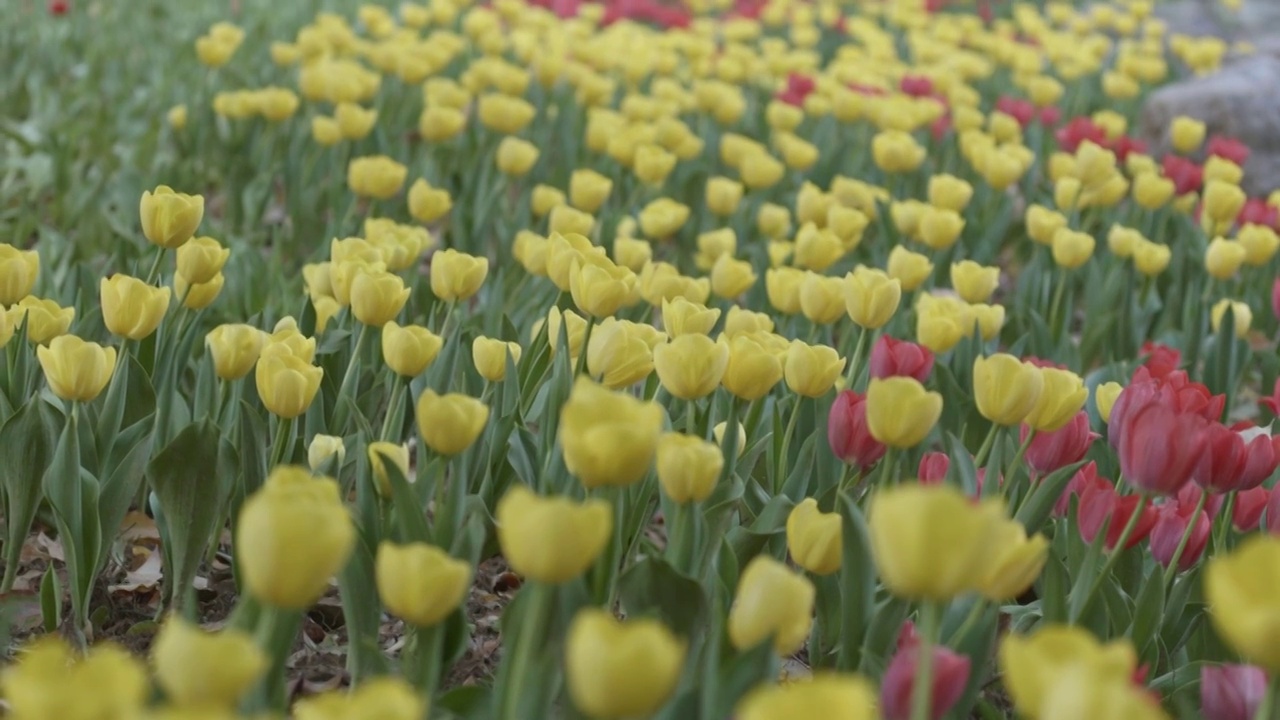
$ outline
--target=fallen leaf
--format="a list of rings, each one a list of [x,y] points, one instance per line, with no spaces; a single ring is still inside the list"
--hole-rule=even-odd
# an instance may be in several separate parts
[[[161,552],[150,552],[144,562],[136,569],[128,571],[123,582],[109,587],[109,591],[114,593],[118,592],[131,593],[155,590],[163,577]]]
[[[120,534],[120,540],[124,542],[136,542],[146,540],[159,541],[159,533],[153,519],[142,512],[134,510],[128,513],[123,519]]]

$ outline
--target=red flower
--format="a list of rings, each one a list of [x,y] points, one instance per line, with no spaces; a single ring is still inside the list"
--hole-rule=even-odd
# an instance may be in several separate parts
[[[1026,100],[1005,96],[997,99],[995,109],[1014,118],[1024,128],[1032,122],[1036,114],[1035,105]]]
[[[947,454],[940,452],[928,452],[923,455],[918,466],[917,477],[922,484],[940,484],[944,481],[949,469],[950,460]]]
[[[845,390],[838,394],[830,410],[828,424],[828,436],[829,444],[834,454],[847,464],[857,465],[864,471],[872,466],[885,454],[887,447],[874,439],[870,433],[866,421],[866,397],[851,390]]]
[[[68,0],[51,0],[48,4],[48,12],[52,15],[57,16],[61,16],[67,13],[70,7]]]
[[[1025,457],[1026,463],[1036,474],[1045,475],[1081,460],[1085,455],[1095,439],[1101,436],[1090,430],[1088,412],[1080,411],[1068,424],[1056,431],[1037,433],[1029,445]],[[1029,432],[1028,426],[1022,425],[1019,438],[1024,442]]]
[[[901,92],[912,97],[924,97],[932,95],[934,87],[932,81],[929,77],[917,75],[904,75],[901,79],[899,84]]]
[[[1201,416],[1186,412],[1178,412],[1157,400],[1128,412],[1125,418],[1118,449],[1122,476],[1133,486],[1146,492],[1168,495],[1174,494],[1190,480],[1200,458],[1206,451],[1205,421]]]
[[[1056,131],[1055,138],[1061,149],[1067,152],[1074,153],[1084,141],[1089,141],[1100,146],[1105,145],[1107,141],[1107,137],[1105,129],[1095,123],[1088,116],[1077,116]]]
[[[1204,720],[1252,720],[1263,700],[1267,689],[1267,675],[1261,668],[1248,665],[1223,665],[1216,667],[1206,665],[1201,668],[1201,713]]]
[[[1053,512],[1055,516],[1062,517],[1068,514],[1070,506],[1070,501],[1073,496],[1082,498],[1086,491],[1093,488],[1108,490],[1113,490],[1113,486],[1110,480],[1098,476],[1096,462],[1089,462],[1076,472],[1055,504]]]
[[[1280,439],[1266,434],[1258,434],[1245,444],[1245,462],[1238,490],[1246,490],[1258,487],[1272,475],[1280,462],[1280,449],[1276,446]]]
[[[816,82],[808,76],[795,73],[790,73],[788,77],[786,88],[778,93],[778,99],[791,105],[802,106],[806,97],[816,90]]]
[[[1238,140],[1219,135],[1215,135],[1207,141],[1207,155],[1220,157],[1242,166],[1246,163],[1250,155],[1250,150],[1248,146]]]
[[[1078,520],[1080,533],[1085,542],[1093,543],[1104,521],[1109,521],[1104,544],[1108,550],[1114,549],[1141,499],[1137,494],[1121,497],[1111,486],[1103,487],[1087,488],[1081,495]],[[1148,505],[1144,507],[1125,545],[1125,549],[1131,548],[1147,537],[1156,522],[1156,509]]]
[[[1211,492],[1224,493],[1239,489],[1246,463],[1245,443],[1239,433],[1231,430],[1220,423],[1207,423],[1203,429],[1204,450],[1192,471],[1193,480],[1201,487]]]
[[[1266,508],[1271,495],[1270,491],[1262,487],[1256,487],[1241,491],[1236,494],[1232,515],[1232,523],[1236,530],[1242,533],[1251,532],[1258,529],[1263,512]]]
[[[877,86],[851,82],[846,86],[862,95],[877,96],[883,96],[887,94],[885,90]]]
[[[1273,315],[1280,320],[1280,278],[1277,278],[1273,284],[1271,300]]]
[[[1157,519],[1150,534],[1150,546],[1153,558],[1167,569],[1190,522],[1192,529],[1188,541],[1178,561],[1178,571],[1185,571],[1194,566],[1204,552],[1210,534],[1211,524],[1208,514],[1202,510],[1195,515],[1194,519],[1187,517],[1194,510],[1194,506],[1186,509],[1186,515],[1176,500],[1161,506],[1157,511]]]
[[[952,129],[952,123],[950,115],[946,114],[939,117],[930,125],[930,130],[933,138],[938,141],[943,140]]]
[[[1070,369],[1066,365],[1054,361],[1032,356],[1024,356],[1021,361],[1039,368],[1052,368],[1064,370]]]
[[[1039,122],[1046,127],[1051,127],[1056,125],[1060,122],[1062,115],[1062,111],[1056,106],[1041,108],[1039,114]]]
[[[1179,196],[1198,191],[1203,183],[1203,168],[1193,161],[1171,154],[1165,156],[1162,161],[1163,174],[1175,183],[1175,191]]]
[[[1148,341],[1141,347],[1141,353],[1148,356],[1144,365],[1152,378],[1162,378],[1177,370],[1181,363],[1181,352],[1176,348]]]
[[[1280,211],[1273,207],[1264,198],[1250,198],[1245,203],[1237,217],[1237,223],[1242,226],[1252,224],[1266,227],[1275,228],[1280,217]]]
[[[887,720],[907,720],[911,714],[911,700],[919,656],[919,642],[912,624],[907,622],[900,633],[897,651],[891,659],[882,679],[880,700],[883,717]],[[932,683],[930,719],[937,720],[945,715],[959,700],[963,694],[969,680],[971,663],[968,657],[957,653],[944,646],[935,646],[931,649],[934,673]]]
[[[1280,484],[1270,490],[1268,501],[1265,509],[1264,524],[1263,529],[1272,534],[1280,535]]]
[[[1280,376],[1274,383],[1272,395],[1259,398],[1259,404],[1268,409],[1273,415],[1280,416]],[[1273,300],[1280,300],[1280,294],[1273,292]],[[1275,287],[1280,291],[1280,281]]]
[[[1147,146],[1145,142],[1131,137],[1123,135],[1107,143],[1106,146],[1114,152],[1118,161],[1122,162],[1126,160],[1130,153],[1146,154]]]
[[[1184,516],[1189,515],[1206,493],[1195,483],[1188,483],[1174,496],[1180,510]],[[1209,493],[1206,498],[1205,509],[1211,519],[1216,517],[1224,502],[1224,495],[1220,494]]]
[[[872,349],[869,360],[870,378],[881,379],[893,376],[911,377],[922,383],[926,382],[930,375],[935,361],[933,353],[923,346],[907,341],[898,340],[888,335],[882,335],[876,342]]]

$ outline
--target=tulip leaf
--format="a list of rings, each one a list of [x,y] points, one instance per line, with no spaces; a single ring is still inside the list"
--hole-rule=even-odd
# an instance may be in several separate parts
[[[1015,519],[1023,523],[1030,535],[1041,530],[1052,513],[1054,507],[1075,474],[1085,463],[1078,462],[1071,465],[1058,469],[1037,483],[1029,490],[1030,496],[1025,499],[1017,512]]]
[[[697,581],[680,573],[662,558],[646,557],[633,565],[624,572],[618,582],[619,597],[629,616],[654,615],[680,635],[691,638],[702,632],[707,612],[707,603],[703,588]]]
[[[1099,573],[1107,531],[1111,518],[1105,518],[1095,536],[1093,542],[1088,545],[1087,550],[1078,568],[1075,568],[1076,577],[1071,589],[1068,616],[1069,621],[1074,622],[1080,618],[1086,596],[1090,591]]]
[[[200,562],[217,523],[221,521],[224,500],[230,491],[231,479],[219,466],[224,457],[220,451],[221,430],[207,418],[185,426],[151,462],[147,473],[151,488],[168,522],[166,528],[171,546],[167,556],[172,565],[166,568],[166,579],[170,587],[169,592],[176,606],[182,607],[186,601]]]
[[[870,549],[869,532],[861,509],[846,491],[838,495],[838,510],[842,518],[842,554],[840,576],[842,648],[838,660],[838,669],[845,671],[857,670],[863,663],[864,639],[874,626],[870,622],[876,584],[876,572]]]
[[[1194,589],[1198,587],[1200,570],[1199,566],[1178,577],[1169,591],[1164,606],[1161,634],[1166,635],[1181,622],[1185,609]]]
[[[888,595],[876,608],[869,622],[862,648],[862,653],[857,670],[873,676],[882,675],[896,647],[898,637],[903,624],[911,613],[912,605],[908,602]],[[850,670],[856,669],[851,666]]]
[[[1126,633],[1132,640],[1134,648],[1138,651],[1140,657],[1149,659],[1161,624],[1165,600],[1165,588],[1162,574],[1158,569],[1149,574],[1141,591],[1135,601],[1132,623]]]
[[[0,489],[4,494],[6,527],[5,566],[8,582],[12,582],[18,566],[23,545],[43,496],[41,486],[31,480],[39,470],[49,466],[58,438],[59,419],[57,409],[38,398],[27,403],[0,426],[0,455],[5,459],[0,465]]]
[[[961,438],[951,433],[946,434],[946,445],[950,462],[948,476],[953,476],[958,482],[959,487],[970,497],[978,495],[977,484],[977,469],[974,464],[974,458],[965,447]]]
[[[147,463],[151,455],[153,434],[148,432],[150,423],[146,417],[120,434],[116,439],[126,451],[122,458],[111,466],[105,479],[101,484],[98,511],[101,547],[108,547],[115,537],[131,505],[137,497]],[[105,555],[98,559],[98,565],[95,569],[95,575],[107,559]]]
[[[39,592],[43,627],[46,633],[53,633],[62,624],[62,593],[56,569],[51,563],[42,577]]]
[[[1055,546],[1051,545],[1046,555],[1046,561],[1040,580],[1041,613],[1045,623],[1064,623],[1068,620],[1066,601],[1070,578],[1062,559]]]
[[[404,543],[417,542],[431,543],[432,534],[427,524],[424,511],[407,480],[394,463],[386,462],[384,466],[392,491],[392,499],[397,523],[401,536],[400,540]],[[437,482],[445,482],[442,471],[437,476]],[[451,490],[462,493],[461,486],[456,486]]]
[[[492,688],[478,685],[455,688],[443,694],[433,704],[433,710],[451,713],[455,717],[465,720],[483,720],[492,717],[491,705],[492,701]]]
[[[386,658],[378,642],[381,607],[376,591],[376,582],[374,574],[376,547],[371,546],[371,539],[366,529],[357,527],[357,540],[346,566],[338,575],[339,589],[348,641],[348,669],[355,683],[385,671],[387,666]]]
[[[721,718],[732,717],[734,708],[745,694],[752,688],[762,682],[772,681],[777,675],[775,664],[773,644],[771,639],[766,639],[754,647],[734,655],[727,665],[721,668],[717,682],[716,695],[717,706],[712,718]]]

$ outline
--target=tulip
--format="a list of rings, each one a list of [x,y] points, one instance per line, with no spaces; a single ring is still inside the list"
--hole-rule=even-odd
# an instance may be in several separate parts
[[[374,483],[374,488],[381,497],[388,498],[392,497],[392,485],[387,468],[388,464],[394,466],[402,478],[409,479],[409,450],[407,445],[383,441],[375,441],[368,445],[367,454]]]
[[[999,267],[985,267],[970,260],[965,260],[958,263],[953,263],[950,270],[952,286],[964,301],[971,303],[982,303],[987,301],[999,284]]]
[[[575,265],[597,262],[604,263],[604,249],[592,244],[591,240],[579,233],[569,233],[565,234],[556,232],[549,235],[547,240],[546,261],[546,274],[562,292],[570,292]],[[598,257],[588,257],[593,255]]]
[[[100,285],[100,297],[104,323],[112,334],[135,340],[141,340],[153,333],[168,310],[170,297],[170,288],[157,288],[129,276],[117,274],[109,278],[102,278]]]
[[[1057,430],[1037,433],[1032,439],[1026,450],[1025,458],[1028,465],[1035,474],[1046,475],[1083,459],[1097,435],[1090,430],[1088,414],[1081,410],[1065,425]],[[1020,441],[1025,442],[1029,433],[1029,427],[1024,425],[1020,432]]]
[[[728,341],[729,348],[728,357],[721,383],[730,393],[741,399],[750,401],[757,400],[769,393],[783,376],[782,364],[778,356],[767,349],[755,336],[739,335]]]
[[[427,713],[427,703],[406,680],[392,676],[372,677],[362,682],[356,689],[347,691],[332,690],[298,700],[292,708],[293,718],[297,720],[337,720],[341,718],[366,717],[376,717],[380,720],[419,720]]]
[[[1203,428],[1204,445],[1202,454],[1196,459],[1192,472],[1192,479],[1205,490],[1217,493],[1223,493],[1243,489],[1244,473],[1250,456],[1245,442],[1240,434],[1219,423],[1208,423]],[[1259,451],[1264,447],[1269,450],[1271,446],[1269,438],[1260,438]],[[1274,452],[1272,450],[1270,470],[1274,470]],[[1260,479],[1264,480],[1271,474],[1268,470]],[[1269,458],[1259,457],[1259,463],[1265,462]]]
[[[202,196],[177,193],[167,186],[161,184],[152,191],[144,191],[140,203],[140,215],[143,234],[149,242],[166,249],[176,249],[191,239],[203,218],[205,200]]]
[[[409,212],[412,217],[422,223],[432,223],[438,220],[448,213],[452,207],[452,200],[448,191],[444,189],[432,187],[425,179],[419,178],[410,186],[407,198]]]
[[[728,425],[727,420],[716,424],[713,429],[713,436],[718,446],[722,448],[722,454],[727,452],[728,448],[725,445],[725,435]],[[736,457],[741,457],[746,449],[746,442],[747,438],[744,426],[740,423],[737,423],[737,446]]]
[[[206,342],[213,360],[215,372],[221,379],[230,381],[242,378],[252,370],[267,340],[267,335],[262,331],[252,326],[243,324],[223,324],[215,328],[206,335]]]
[[[535,217],[545,217],[557,207],[565,205],[568,201],[564,193],[557,188],[539,183],[533,188],[530,198],[531,210]]]
[[[785,657],[791,655],[804,645],[811,629],[816,590],[812,582],[766,554],[760,554],[749,561],[740,576],[728,619],[728,631],[731,642],[738,651],[748,650],[771,638],[776,654]]]
[[[459,607],[470,589],[471,568],[465,561],[452,558],[443,549],[423,543],[399,545],[384,540],[378,547],[375,570],[378,595],[388,612],[401,618],[415,627],[426,628],[438,624]]]
[[[344,139],[355,140],[361,140],[371,132],[378,118],[377,110],[363,108],[357,104],[349,102],[341,102],[335,107],[334,118],[338,125],[340,133]]]
[[[803,272],[795,268],[770,268],[765,274],[766,288],[768,299],[773,308],[782,314],[793,315],[801,312],[800,295],[800,288],[805,276]]]
[[[940,417],[943,403],[941,394],[927,390],[914,378],[892,377],[884,379],[871,379],[868,389],[866,403],[866,418],[868,431],[876,440],[890,447],[905,449],[918,445],[930,433]]]
[[[359,273],[352,282],[350,296],[352,312],[359,321],[366,325],[379,328],[392,321],[402,310],[410,295],[410,290],[404,286],[403,278],[387,271]]]
[[[730,308],[726,316],[723,333],[723,337],[730,338],[742,334],[750,334],[758,332],[768,333],[774,331],[774,321],[768,314],[751,311],[735,305]]]
[[[851,390],[846,390],[839,393],[830,410],[828,421],[828,442],[833,453],[848,465],[856,465],[864,472],[875,464],[887,452],[887,447],[871,435],[866,420],[866,397]]]
[[[586,378],[579,378],[561,411],[558,436],[567,468],[588,488],[607,486],[627,486],[641,479],[648,471],[652,464],[663,420],[663,410],[657,403],[640,401],[626,394],[612,392]]]
[[[946,485],[905,484],[881,491],[873,498],[868,523],[872,553],[883,582],[892,593],[902,598],[944,601],[978,588],[991,566],[991,548],[999,533],[1003,512],[998,501],[990,501],[976,506],[956,488]]]
[[[495,156],[495,161],[498,168],[503,174],[515,177],[519,177],[528,173],[539,158],[540,152],[537,146],[525,140],[512,136],[507,136],[499,143]]]
[[[312,137],[319,146],[326,147],[333,146],[342,140],[340,127],[335,119],[321,115],[312,117],[311,124],[311,131]]]
[[[922,383],[927,381],[931,373],[935,359],[933,353],[923,346],[911,342],[898,340],[888,335],[881,335],[873,346],[871,351],[868,365],[870,378],[886,378],[896,376],[911,377]]]
[[[816,499],[807,498],[793,508],[787,517],[786,528],[787,545],[793,561],[802,568],[817,575],[830,575],[840,569],[842,554],[842,520],[840,514],[820,512]]]
[[[314,359],[315,351],[315,339],[305,337],[298,329],[295,320],[291,317],[285,317],[275,325],[271,334],[267,336],[263,351],[267,353],[267,348],[272,348],[271,352],[283,351],[309,363]]]
[[[512,569],[529,579],[538,582],[557,584],[575,579],[596,561],[612,534],[613,520],[610,504],[596,498],[579,504],[563,497],[539,497],[524,485],[514,484],[498,503],[495,512],[498,538],[504,556]]]
[[[301,467],[281,466],[274,469],[261,488],[246,500],[240,511],[235,540],[240,577],[251,594],[259,600],[279,608],[301,610],[313,604],[328,587],[330,578],[344,567],[355,542],[355,527],[340,497],[337,483],[329,478],[316,478]]]
[[[843,247],[846,252],[856,249],[861,242],[865,230],[870,223],[870,218],[860,210],[832,204],[827,210],[826,223],[831,232],[839,238]]]
[[[1213,332],[1217,333],[1228,309],[1232,312],[1234,327],[1234,333],[1237,338],[1247,338],[1252,320],[1252,311],[1246,303],[1224,299],[1216,303],[1211,309],[1211,328]]]
[[[712,177],[707,180],[705,196],[707,208],[714,214],[721,217],[726,217],[731,215],[738,209],[743,195],[744,189],[742,184],[729,178],[721,177]]]
[[[1203,665],[1200,672],[1201,713],[1204,720],[1253,720],[1266,694],[1267,684],[1266,672],[1261,668],[1249,665],[1223,665],[1217,666]]]
[[[951,350],[963,339],[973,334],[977,320],[974,313],[975,306],[971,306],[953,297],[924,294],[918,297],[916,305],[917,324],[916,333],[919,343],[933,353],[942,353]],[[1003,318],[997,318],[1002,325]]]
[[[561,326],[564,324],[565,342],[568,347],[571,359],[571,364],[575,363],[582,350],[586,332],[587,320],[570,310],[566,310],[562,313],[559,309],[553,306],[548,313],[546,324],[547,328],[547,338],[551,353],[553,357],[560,350],[560,340]],[[536,323],[531,336],[536,338],[541,328],[541,323]]]
[[[1161,565],[1167,568],[1171,564],[1189,524],[1192,529],[1187,543],[1178,557],[1178,570],[1184,572],[1190,569],[1198,562],[1206,547],[1212,527],[1210,517],[1204,510],[1196,511],[1193,517],[1190,515],[1194,508],[1183,508],[1179,502],[1169,502],[1157,509],[1157,519],[1151,531],[1149,539],[1152,557]]]
[[[800,284],[798,295],[801,310],[805,317],[816,324],[823,325],[832,324],[846,313],[845,292],[845,284],[841,278],[822,276],[811,272],[806,272]]]
[[[791,214],[789,209],[783,206],[771,203],[763,203],[757,212],[756,225],[760,233],[766,237],[776,240],[788,234],[791,228]]]
[[[596,608],[586,608],[578,612],[569,627],[565,642],[565,678],[574,706],[592,718],[648,717],[658,711],[675,692],[685,659],[686,643],[656,620],[645,619],[617,620],[610,612]]]
[[[431,288],[436,297],[447,302],[454,302],[468,299],[477,293],[484,282],[489,269],[488,259],[484,257],[477,257],[449,249],[435,253],[431,258]]]
[[[699,437],[668,432],[660,435],[656,450],[656,467],[658,479],[664,493],[676,503],[701,502],[710,496],[723,469],[724,453],[720,447]]]
[[[732,256],[737,250],[737,237],[733,228],[723,228],[699,234],[696,239],[698,251],[695,257],[695,263],[700,270],[709,270],[720,257],[727,255]]]
[[[407,167],[384,155],[353,158],[348,165],[347,181],[348,186],[357,196],[383,200],[389,199],[399,193],[407,174]]]
[[[1112,551],[1119,543],[1124,530],[1137,510],[1142,499],[1137,495],[1121,497],[1109,483],[1095,485],[1085,488],[1080,494],[1078,523],[1081,536],[1086,543],[1092,543],[1104,522],[1108,522],[1105,547]],[[1132,548],[1148,536],[1157,520],[1156,509],[1148,505],[1143,507],[1125,544],[1124,549]]]
[[[978,409],[985,418],[998,425],[1012,426],[1021,422],[1029,416],[1038,404],[1045,385],[1045,377],[1039,368],[1023,362],[1008,354],[1001,353],[984,358],[977,358],[974,363],[973,376],[973,392]]]
[[[750,262],[743,260],[738,260],[729,255],[723,255],[712,265],[710,278],[712,292],[721,298],[732,299],[741,295],[751,288],[756,283],[758,276]]]
[[[979,585],[979,592],[986,598],[995,602],[1009,601],[1025,593],[1040,575],[1047,560],[1049,543],[1041,533],[1028,538],[1025,526],[1018,520],[1003,520],[998,523],[991,549],[990,563]]]
[[[513,363],[518,363],[523,349],[518,343],[479,336],[474,339],[472,346],[472,359],[477,372],[485,379],[491,382],[499,382],[505,379],[506,375],[508,356]]]
[[[225,277],[219,272],[212,280],[206,283],[191,285],[180,275],[175,275],[173,279],[173,289],[183,306],[192,310],[200,310],[209,306],[220,294],[225,283]]]
[[[920,241],[935,250],[946,250],[954,246],[965,226],[965,220],[958,212],[951,210],[926,206],[923,211],[919,222],[918,233]]]
[[[269,412],[285,419],[296,418],[307,412],[319,388],[324,373],[322,368],[313,366],[307,361],[292,354],[286,349],[273,343],[263,350],[256,366],[255,377],[259,397]]]
[[[972,185],[966,181],[951,175],[943,174],[938,174],[930,177],[927,189],[928,202],[932,205],[960,212],[969,204],[974,191]]]
[[[525,99],[497,93],[489,93],[480,97],[477,104],[479,120],[485,127],[506,135],[512,135],[520,132],[533,120],[537,113],[537,109]]]
[[[340,469],[345,457],[345,446],[342,438],[335,436],[316,434],[308,445],[308,464],[313,473],[321,473],[332,459]]]
[[[872,143],[872,155],[876,166],[886,173],[906,173],[915,170],[924,160],[927,154],[925,149],[917,143],[913,136],[901,130],[883,130],[874,137]]]
[[[595,224],[595,217],[591,214],[566,205],[561,204],[551,209],[549,213],[548,229],[550,233],[557,233],[568,234],[572,233],[587,235],[591,234]]]
[[[393,321],[389,321],[382,326],[381,339],[381,348],[384,361],[390,369],[398,375],[410,378],[420,375],[435,360],[443,345],[443,339],[433,333],[425,327],[414,325],[401,326]],[[518,359],[518,347],[513,351]]]
[[[790,345],[784,361],[784,377],[788,387],[799,395],[814,398],[822,396],[832,388],[844,369],[845,360],[839,356],[835,349],[821,345],[811,345],[795,340]]]
[[[609,178],[593,170],[585,169],[577,169],[571,175],[569,185],[569,193],[570,201],[574,207],[589,213],[595,213],[605,202],[612,191],[613,181]]]
[[[613,257],[616,263],[635,272],[640,272],[646,264],[652,260],[652,244],[645,240],[626,237],[619,237],[614,240]]]
[[[921,458],[917,471],[917,477],[920,483],[931,485],[941,484],[947,477],[950,467],[950,458],[945,452],[926,452]]]
[[[1272,674],[1280,671],[1280,607],[1275,602],[1274,587],[1280,575],[1280,539],[1264,535],[1255,535],[1245,540],[1232,552],[1214,557],[1209,563],[1205,572],[1204,593],[1210,609],[1209,616],[1218,635],[1235,651],[1247,660],[1261,666]]]
[[[1142,173],[1133,179],[1132,195],[1136,203],[1145,210],[1157,210],[1165,206],[1173,196],[1177,188],[1173,181],[1156,173]]]
[[[1219,224],[1226,225],[1233,222],[1244,205],[1246,198],[1244,191],[1237,185],[1221,180],[1210,180],[1205,183],[1202,211],[1206,220]]]
[[[647,204],[639,213],[638,220],[644,236],[654,240],[663,240],[671,237],[682,227],[689,218],[690,210],[688,206],[666,197],[655,200]]]
[[[1263,487],[1255,487],[1250,489],[1237,492],[1234,506],[1232,510],[1232,522],[1237,532],[1244,533],[1251,532],[1259,528],[1263,513],[1270,499],[1270,491]]]
[[[37,251],[33,250],[22,251],[9,244],[0,244],[0,306],[9,306],[17,303],[31,292],[39,275],[40,261]]]
[[[1092,235],[1086,233],[1064,228],[1055,233],[1052,243],[1052,255],[1055,263],[1061,267],[1069,270],[1081,267],[1092,257],[1096,243]]]
[[[660,186],[675,168],[678,158],[673,154],[660,146],[652,144],[644,144],[637,148],[632,169],[637,178],[643,183],[653,186]]]
[[[880,707],[885,720],[909,720],[911,716],[911,705],[915,682],[919,673],[920,651],[919,642],[909,621],[903,628],[897,650],[890,659],[881,682]],[[933,646],[930,650],[932,657],[932,685],[930,693],[931,701],[927,717],[938,720],[947,714],[963,695],[970,676],[971,662],[967,656],[958,654],[944,646]]]
[[[179,247],[176,256],[176,272],[192,285],[202,284],[212,281],[222,270],[230,254],[230,250],[222,246],[216,239],[209,237],[196,237]]]
[[[25,325],[27,337],[30,342],[45,345],[57,337],[66,334],[75,315],[75,307],[62,308],[54,300],[42,299],[27,295],[16,304],[10,307],[7,312],[7,322],[15,330]]]
[[[1108,382],[1099,385],[1095,388],[1094,395],[1095,405],[1100,417],[1104,423],[1110,423],[1113,408],[1123,388],[1119,383],[1113,382]]]
[[[911,251],[900,245],[894,247],[889,255],[887,267],[888,276],[899,281],[901,290],[910,292],[918,289],[931,274],[933,270],[933,266],[926,256]]]
[[[431,142],[444,142],[453,138],[462,132],[466,124],[466,115],[456,108],[437,105],[428,105],[420,114],[418,122],[418,130],[424,140]]]
[[[1204,142],[1206,131],[1205,123],[1196,119],[1185,116],[1177,116],[1170,125],[1169,135],[1173,148],[1179,153],[1186,155],[1195,152]]]
[[[587,349],[587,369],[591,376],[598,378],[606,388],[617,389],[628,387],[647,378],[654,369],[653,353],[647,340],[649,335],[641,328],[646,328],[658,336],[657,341],[665,340],[665,335],[650,326],[607,318],[592,332]]]
[[[708,335],[722,312],[718,309],[709,309],[701,304],[692,302],[682,297],[662,301],[662,309],[663,327],[669,336],[673,338],[688,334]]]
[[[1040,205],[1030,205],[1026,211],[1025,218],[1028,234],[1033,241],[1042,245],[1052,246],[1054,239],[1058,231],[1067,228],[1068,219],[1060,213]]]
[[[72,650],[64,640],[48,634],[28,644],[0,679],[0,690],[6,698],[8,715],[20,718],[133,718],[142,715],[151,691],[146,669],[143,664],[125,649],[109,642],[96,645],[86,653]]]
[[[419,431],[429,448],[441,455],[450,456],[463,452],[473,444],[485,427],[489,417],[489,407],[479,400],[459,393],[438,394],[431,389],[426,389],[416,403],[416,419]]]
[[[747,188],[754,190],[767,189],[778,183],[786,172],[786,165],[763,150],[751,153],[743,159],[739,170],[742,181]]]
[[[1191,477],[1208,445],[1204,419],[1188,413],[1176,413],[1164,405],[1157,402],[1148,404],[1126,414],[1123,432],[1117,451],[1123,476],[1132,485],[1146,492],[1168,495],[1176,493]],[[1169,438],[1178,437],[1178,442],[1170,443]]]
[[[1042,368],[1040,372],[1043,378],[1042,389],[1036,402],[1031,410],[1023,420],[1026,424],[1040,432],[1053,432],[1069,424],[1081,409],[1088,398],[1088,392],[1079,376],[1070,371],[1054,368]]]
[[[872,720],[879,717],[876,705],[875,691],[867,681],[859,675],[847,674],[819,673],[804,681],[761,685],[747,694],[735,709],[735,720],[778,720],[786,718],[839,718],[843,720]]]
[[[112,347],[105,347],[92,342],[87,342],[74,335],[64,335],[53,339],[47,346],[40,346],[37,350],[38,359],[50,388],[56,396],[68,401],[91,402],[100,394],[112,377],[116,362],[116,350]]]
[[[251,637],[241,631],[230,629],[208,634],[178,615],[172,615],[164,622],[151,647],[151,659],[157,681],[170,702],[188,709],[228,710],[234,707],[267,668],[267,659]]]
[[[1064,707],[1061,687],[1064,676],[1090,679],[1095,687],[1117,686],[1132,689],[1130,682],[1137,665],[1137,658],[1132,646],[1122,639],[1101,645],[1088,631],[1077,627],[1048,625],[1028,636],[1012,634],[1006,636],[999,649],[999,667],[1003,673],[1005,687],[1018,712],[1029,720],[1059,716],[1046,713],[1052,707]],[[1133,715],[1144,720],[1151,715]],[[1096,717],[1092,714],[1083,714],[1079,717]]]

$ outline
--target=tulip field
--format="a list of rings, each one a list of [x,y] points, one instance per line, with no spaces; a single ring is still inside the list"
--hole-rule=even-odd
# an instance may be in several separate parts
[[[0,639],[0,716],[17,720],[428,719],[893,720],[1280,720],[1280,292],[1280,193],[1258,194],[1250,144],[1189,113],[1153,130],[1142,123],[1144,101],[1164,86],[1219,73],[1258,48],[1169,28],[1157,0],[433,0],[361,3],[354,0],[0,0]],[[1241,1],[1205,0],[1227,18]]]

